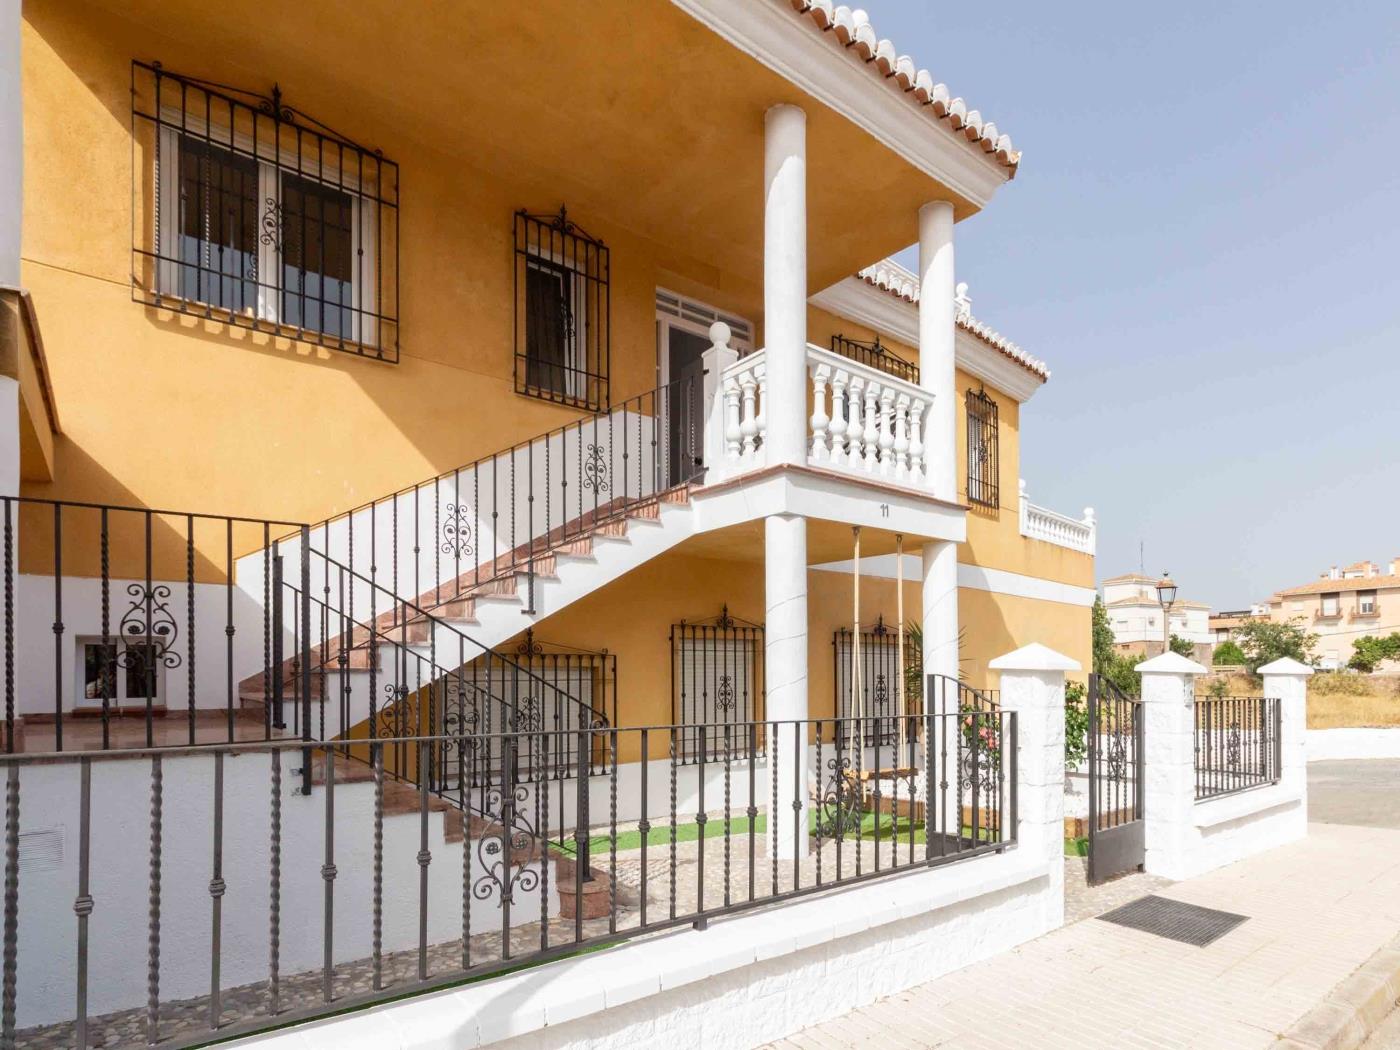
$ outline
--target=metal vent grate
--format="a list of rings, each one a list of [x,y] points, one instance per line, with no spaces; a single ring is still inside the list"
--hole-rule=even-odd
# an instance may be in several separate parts
[[[1211,909],[1153,895],[1149,895],[1099,916],[1102,920],[1203,948],[1228,933],[1246,920],[1246,916]]]
[[[24,872],[40,872],[57,870],[62,867],[64,854],[62,829],[56,827],[21,833],[18,837],[18,849],[19,871]]]

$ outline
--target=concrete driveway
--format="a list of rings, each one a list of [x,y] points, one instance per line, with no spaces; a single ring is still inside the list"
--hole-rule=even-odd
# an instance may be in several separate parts
[[[1309,818],[1311,822],[1400,829],[1400,759],[1314,761],[1308,764]]]

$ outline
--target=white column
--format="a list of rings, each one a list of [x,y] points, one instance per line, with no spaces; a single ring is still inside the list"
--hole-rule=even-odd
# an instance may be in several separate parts
[[[937,498],[955,501],[957,494],[956,443],[954,259],[953,234],[953,206],[950,202],[936,201],[924,205],[919,211],[919,351],[920,385],[934,396],[923,433],[928,482]]]
[[[1307,823],[1306,719],[1308,678],[1313,674],[1312,668],[1293,659],[1284,658],[1259,668],[1265,697],[1277,698],[1280,703],[1280,785],[1284,793],[1301,795],[1301,804],[1289,811],[1288,824],[1282,833],[1290,839],[1306,836]]]
[[[776,740],[770,740],[770,767],[777,780],[778,811],[768,816],[777,823],[777,857],[806,856],[808,834],[807,725],[795,726],[797,720],[808,719],[808,681],[807,538],[805,517],[782,514],[765,518],[765,641],[766,720],[777,724]],[[765,850],[772,853],[771,831],[765,838]]]
[[[769,403],[765,404],[766,420],[767,464],[807,463],[807,385],[806,344],[807,286],[806,193],[806,117],[802,109],[785,104],[772,107],[765,116],[764,291],[764,325]]]
[[[723,387],[722,376],[724,371],[738,359],[737,351],[729,346],[731,328],[723,322],[714,322],[709,329],[711,345],[702,355],[704,423],[703,456],[708,480],[714,481],[722,477],[727,467],[727,445],[730,439],[731,409],[737,409],[737,403],[731,405]],[[732,440],[736,445],[739,437],[736,420]]]
[[[958,633],[957,545],[952,542],[930,542],[922,548],[922,597],[923,667],[924,675],[937,674],[956,680],[958,675]],[[939,697],[946,695],[940,690]]]
[[[1041,929],[1052,929],[1063,924],[1064,752],[1064,693],[1066,672],[1081,670],[1078,662],[1035,642],[991,661],[989,667],[1000,672],[1001,710],[1016,713],[1017,848],[1044,864],[1052,892],[1039,895],[1043,909]]]
[[[0,0],[0,287],[18,288],[20,279],[19,265],[21,241],[22,187],[22,163],[23,153],[20,54],[21,0]],[[19,492],[19,396],[17,379],[0,373],[0,494],[13,495]],[[0,306],[7,316],[0,318],[0,338],[14,345],[0,345],[0,359],[17,361],[21,333],[18,303],[14,295],[0,292],[7,299]]]
[[[1194,741],[1195,675],[1206,673],[1207,668],[1170,651],[1136,666],[1141,675],[1144,761],[1143,805],[1145,844],[1144,871],[1176,880],[1194,875],[1194,856],[1197,837],[1194,819],[1195,796]]]

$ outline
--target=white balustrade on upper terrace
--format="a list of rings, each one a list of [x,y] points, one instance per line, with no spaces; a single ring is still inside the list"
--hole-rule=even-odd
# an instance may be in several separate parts
[[[1031,503],[1027,495],[1025,480],[1019,480],[1018,493],[1021,534],[1028,538],[1041,540],[1090,555],[1095,554],[1097,525],[1093,508],[1085,508],[1083,519],[1075,519]]]
[[[812,409],[807,432],[808,464],[864,478],[876,478],[920,490],[929,491],[923,437],[925,420],[934,395],[912,383],[809,343],[807,347],[807,390]],[[749,472],[767,465],[765,442],[768,395],[766,350],[757,350],[723,368],[715,396],[722,400],[707,415],[709,427],[721,428],[705,445],[720,461],[706,464],[707,483]]]

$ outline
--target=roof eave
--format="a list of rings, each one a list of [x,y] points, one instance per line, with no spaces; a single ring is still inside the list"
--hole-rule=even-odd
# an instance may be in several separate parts
[[[846,118],[962,199],[964,206],[954,208],[960,219],[986,206],[999,187],[1014,176],[1020,157],[1003,134],[994,143],[981,134],[988,125],[963,105],[959,111],[938,113],[942,105],[929,98],[908,61],[890,60],[890,47],[871,49],[866,41],[843,44],[835,34],[830,2],[813,4],[803,0],[671,0],[675,5],[812,97]],[[975,126],[966,122],[968,115],[976,118]]]

